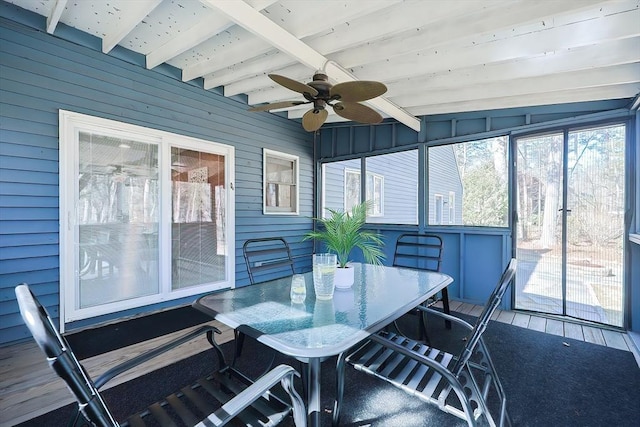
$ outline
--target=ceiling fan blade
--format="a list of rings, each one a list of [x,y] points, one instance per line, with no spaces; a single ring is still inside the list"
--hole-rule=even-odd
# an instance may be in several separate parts
[[[383,118],[378,112],[371,108],[362,104],[349,102],[340,102],[333,105],[334,111],[340,116],[346,119],[362,123],[368,123],[372,124],[381,122]]]
[[[333,86],[330,91],[330,95],[343,102],[359,102],[374,98],[383,94],[387,91],[387,87],[382,83],[375,81],[353,81],[349,82],[339,83]]]
[[[328,116],[328,113],[326,109],[319,110],[311,109],[304,114],[302,119],[302,123],[303,127],[306,131],[311,132],[318,130],[326,120]]]
[[[318,91],[314,88],[304,83],[302,83],[284,76],[273,74],[267,75],[274,81],[279,84],[291,90],[302,94],[307,93],[313,96],[318,95]]]
[[[255,112],[258,111],[267,111],[277,109],[285,108],[299,105],[309,103],[304,101],[283,101],[274,103],[261,105],[252,107],[247,110],[250,111]]]

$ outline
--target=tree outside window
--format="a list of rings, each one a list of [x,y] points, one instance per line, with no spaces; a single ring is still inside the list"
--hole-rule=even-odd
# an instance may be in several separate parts
[[[428,148],[429,192],[429,200],[436,205],[429,206],[429,225],[442,224],[442,208],[434,194],[448,194],[448,198],[445,202],[448,206],[448,224],[454,225],[477,226],[508,227],[508,200],[507,135],[481,140],[432,147]]]

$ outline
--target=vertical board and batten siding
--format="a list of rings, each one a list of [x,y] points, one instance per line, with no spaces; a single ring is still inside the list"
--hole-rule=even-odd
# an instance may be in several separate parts
[[[578,103],[430,116],[422,117],[422,130],[418,133],[411,131],[405,126],[389,120],[377,125],[362,125],[326,124],[320,131],[320,141],[316,151],[319,159],[325,162],[338,161],[350,158],[391,153],[423,146],[431,146],[470,141],[525,131],[540,131],[557,126],[585,124],[628,117],[629,99]],[[422,219],[427,217],[424,212],[419,212],[420,223],[416,227],[368,224],[368,228],[381,233],[385,242],[386,264],[391,265],[396,238],[403,232],[425,232],[439,235],[444,239],[445,249],[442,270],[455,279],[449,290],[451,298],[477,304],[484,304],[512,255],[512,234],[509,228],[463,227],[459,226],[430,226]],[[632,313],[636,319],[640,317],[640,299],[633,296],[640,293],[636,272],[632,279]],[[426,184],[429,189],[429,203],[433,203],[433,189],[446,183],[431,182]],[[431,158],[430,168],[453,168]],[[631,254],[631,264],[640,264],[636,248]],[[462,191],[456,197],[456,211],[462,207]],[[509,296],[503,299],[503,308],[510,308],[511,302]],[[420,177],[426,175],[426,170],[419,170]],[[355,261],[363,261],[356,252]],[[459,178],[453,187],[459,188]],[[449,163],[454,164],[453,153]],[[443,196],[448,198],[448,190]]]
[[[508,230],[498,230],[494,229],[487,231],[477,228],[445,227],[432,227],[422,230],[426,233],[438,235],[442,238],[444,247],[441,271],[453,277],[453,282],[448,288],[450,298],[474,304],[483,305],[507,264],[511,251],[511,238]],[[385,243],[383,250],[385,257],[384,265],[392,265],[396,239],[404,232],[417,232],[416,228],[412,228],[405,226],[386,226],[380,229],[371,223],[366,229],[380,233]],[[506,309],[510,308],[510,290],[503,300],[502,308]],[[363,262],[362,254],[356,250],[353,261]]]
[[[145,69],[143,57],[118,47],[109,55],[101,54],[99,40],[63,26],[56,30],[57,37],[46,34],[44,18],[2,2],[0,10],[0,345],[30,336],[19,315],[13,288],[20,282],[28,282],[57,322],[59,315],[59,188],[58,111],[62,109],[194,137],[235,147],[236,255],[236,277],[238,286],[248,284],[248,279],[241,252],[242,243],[249,237],[283,236],[292,243],[294,256],[311,253],[310,242],[300,243],[303,233],[310,229],[313,212],[313,149],[311,135],[303,131],[299,123],[272,114],[247,112],[247,105],[239,99],[225,98],[216,92],[203,90],[200,83],[182,83],[174,69],[159,66],[158,71]],[[300,216],[265,216],[262,212],[262,152],[263,146],[300,157]],[[79,326],[187,303],[189,300],[177,300],[88,320]]]

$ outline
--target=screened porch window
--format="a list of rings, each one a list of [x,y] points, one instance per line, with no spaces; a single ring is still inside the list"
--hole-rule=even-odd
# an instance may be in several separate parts
[[[366,178],[364,194],[365,199],[371,203],[366,217],[368,223],[389,224],[417,224],[418,218],[418,150],[410,150],[401,152],[373,156],[365,158],[366,172]],[[350,211],[353,207],[363,199],[361,180],[361,159],[353,159],[340,161],[324,163],[322,168],[323,190],[322,200],[324,217],[328,214],[327,209]]]
[[[428,148],[428,188],[429,194],[428,225],[439,225],[443,224],[473,226],[508,227],[508,168],[507,164],[508,142],[507,135],[493,138],[431,147]]]

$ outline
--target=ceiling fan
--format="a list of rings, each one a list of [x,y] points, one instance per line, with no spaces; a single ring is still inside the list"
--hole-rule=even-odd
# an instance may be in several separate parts
[[[305,104],[313,104],[313,108],[303,114],[302,123],[304,130],[311,132],[318,130],[327,119],[328,113],[326,109],[327,105],[331,106],[336,114],[346,119],[362,123],[378,123],[382,121],[382,117],[377,111],[359,102],[368,100],[384,94],[387,90],[385,84],[375,81],[352,81],[332,85],[328,80],[328,76],[320,71],[313,75],[313,81],[306,84],[277,74],[269,74],[268,76],[277,83],[291,90],[302,94],[306,101],[283,101],[250,108],[249,111],[265,111],[290,107]]]

